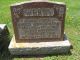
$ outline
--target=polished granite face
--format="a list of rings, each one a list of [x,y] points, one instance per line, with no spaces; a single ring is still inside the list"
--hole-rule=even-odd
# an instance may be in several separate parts
[[[15,36],[15,38],[20,41],[27,40],[37,40],[35,41],[39,40],[43,40],[41,41],[46,40],[54,40],[52,41],[59,40],[63,40],[64,28],[64,24],[65,14],[66,8],[65,4],[54,3],[48,2],[31,2],[27,3],[24,3],[18,4],[11,6],[12,19],[13,23],[14,30]]]

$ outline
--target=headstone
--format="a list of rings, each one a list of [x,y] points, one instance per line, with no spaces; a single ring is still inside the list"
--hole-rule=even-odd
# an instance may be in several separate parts
[[[26,55],[42,54],[50,54],[61,53],[65,53],[70,51],[70,45],[71,45],[67,39],[65,38],[67,38],[64,33],[64,25],[66,10],[66,5],[64,3],[54,2],[50,2],[46,0],[33,0],[35,1],[28,2],[24,2],[12,5],[11,8],[12,20],[14,31],[14,35],[9,46],[9,51],[10,49],[11,54],[16,55],[24,55],[28,54]]]
[[[9,42],[10,39],[8,38],[10,37],[8,29],[6,24],[0,24],[0,51],[1,53],[4,49],[5,50],[6,47],[7,49]]]
[[[11,9],[13,24],[15,36],[16,41],[18,42],[33,41],[33,42],[36,41],[60,41],[65,39],[63,39],[64,35],[64,23],[65,19],[66,5],[62,3],[58,3],[44,2],[31,2],[27,3],[18,4],[11,6]]]

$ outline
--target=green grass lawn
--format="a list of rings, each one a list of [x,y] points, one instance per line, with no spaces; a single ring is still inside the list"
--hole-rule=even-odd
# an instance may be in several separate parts
[[[0,60],[80,60],[80,0],[53,0],[51,1],[56,1],[61,2],[59,1],[64,2],[65,2],[67,6],[67,9],[65,21],[65,31],[70,41],[73,46],[73,50],[72,48],[71,53],[73,54],[69,55],[59,55],[49,56],[51,55],[41,58],[40,59],[35,57],[36,58],[27,58],[27,56],[25,57],[24,58],[19,56],[19,57],[14,56],[16,57],[14,57],[7,52],[7,50],[3,51],[3,54],[0,54]],[[11,20],[13,20],[11,18],[10,9],[10,5],[17,2],[25,1],[27,0],[0,0],[0,23],[8,24],[7,25],[9,30],[12,37],[13,33],[12,22]]]

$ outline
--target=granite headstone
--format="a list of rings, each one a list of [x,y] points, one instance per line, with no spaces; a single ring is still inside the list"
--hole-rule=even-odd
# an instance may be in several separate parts
[[[12,19],[14,30],[15,38],[17,42],[26,42],[24,41],[30,42],[49,41],[59,41],[63,40],[64,36],[64,23],[65,19],[66,5],[62,3],[58,3],[44,2],[28,2],[30,3],[26,2],[28,3],[23,3],[12,5],[11,8]]]

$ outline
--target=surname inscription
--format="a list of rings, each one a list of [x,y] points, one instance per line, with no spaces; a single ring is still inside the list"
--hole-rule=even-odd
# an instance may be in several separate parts
[[[32,8],[28,9],[23,9],[23,15],[26,16],[54,16],[54,8]]]

